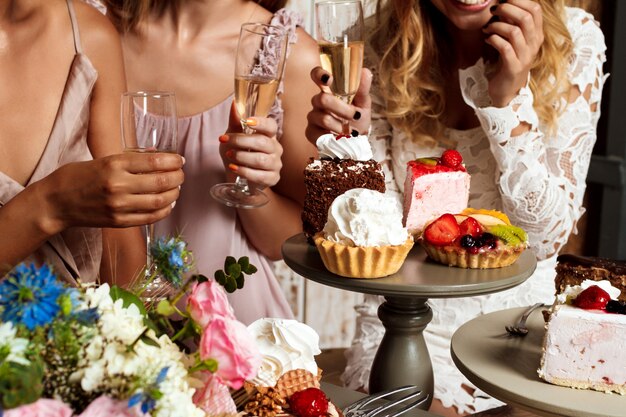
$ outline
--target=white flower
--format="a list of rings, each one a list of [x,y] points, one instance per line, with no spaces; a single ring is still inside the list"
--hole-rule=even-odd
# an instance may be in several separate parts
[[[9,362],[11,362],[23,365],[29,365],[29,360],[25,358],[25,352],[29,342],[27,339],[16,337],[16,330],[11,322],[8,322],[0,324],[0,355],[5,356],[3,360]]]

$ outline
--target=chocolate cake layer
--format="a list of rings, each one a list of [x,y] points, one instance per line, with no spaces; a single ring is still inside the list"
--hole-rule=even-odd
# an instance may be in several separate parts
[[[618,299],[626,301],[626,262],[597,257],[590,257],[567,254],[559,255],[557,260],[555,284],[557,293],[561,293],[567,285],[577,285],[586,280],[608,280],[615,287],[623,291]]]
[[[328,209],[336,197],[353,188],[364,188],[385,192],[385,180],[380,164],[373,160],[363,162],[347,159],[332,159],[315,160],[311,158],[305,170],[305,185],[306,193],[302,215],[303,229],[310,242],[313,235],[322,230],[327,220]]]

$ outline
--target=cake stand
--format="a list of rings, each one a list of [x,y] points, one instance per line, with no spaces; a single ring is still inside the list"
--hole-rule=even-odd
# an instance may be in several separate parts
[[[505,290],[520,284],[533,274],[537,262],[531,251],[525,251],[513,265],[502,268],[480,270],[449,267],[429,261],[424,251],[416,244],[409,254],[401,269],[395,274],[387,277],[374,279],[350,279],[333,274],[326,269],[315,246],[309,244],[302,233],[288,239],[281,248],[285,262],[292,270],[308,279],[326,285],[350,291],[384,296],[386,301],[379,306],[378,315],[385,328],[385,333],[375,356],[371,371],[369,383],[370,392],[374,393],[387,389],[410,384],[416,385],[432,395],[434,388],[432,365],[422,333],[432,318],[432,312],[427,303],[428,298],[445,298],[481,295]],[[421,408],[428,409],[430,405],[429,400]]]
[[[605,393],[589,390],[581,390],[553,385],[543,381],[538,377],[537,370],[540,366],[543,338],[545,333],[543,315],[537,311],[532,314],[527,323],[530,332],[525,337],[509,336],[504,329],[505,325],[515,323],[526,308],[512,308],[480,316],[464,324],[454,334],[451,343],[452,358],[459,369],[468,379],[483,391],[505,402],[522,408],[541,416],[608,417],[622,417],[626,415],[626,396]]]

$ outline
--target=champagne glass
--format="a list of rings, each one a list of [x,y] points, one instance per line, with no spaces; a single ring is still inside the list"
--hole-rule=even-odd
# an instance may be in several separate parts
[[[255,130],[246,124],[246,119],[250,117],[266,117],[275,101],[278,87],[282,78],[285,61],[287,45],[287,35],[282,28],[262,23],[245,23],[241,27],[235,66],[235,106],[245,134],[252,134]],[[238,176],[234,183],[227,183],[217,184],[211,188],[211,195],[217,200],[231,207],[246,208],[254,208],[262,206],[269,201],[267,195],[260,190],[250,186],[246,178]]]
[[[318,42],[322,67],[332,75],[333,80],[330,89],[333,94],[350,105],[359,86],[363,63],[364,45],[364,25],[362,4],[360,0],[329,0],[316,3],[316,34]],[[350,135],[349,121],[342,120],[342,134]]]
[[[159,91],[149,92],[140,91],[138,92],[127,92],[122,95],[121,108],[122,135],[125,152],[150,153],[164,152],[177,153],[177,118],[175,96],[173,92],[163,92]],[[146,242],[146,265],[144,281],[141,283],[143,300],[152,301],[167,296],[173,289],[164,278],[160,276],[152,258],[151,251],[154,241],[154,224],[149,224],[145,226]]]

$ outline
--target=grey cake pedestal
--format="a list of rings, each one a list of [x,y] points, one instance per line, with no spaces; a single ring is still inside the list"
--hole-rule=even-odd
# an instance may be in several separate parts
[[[375,356],[370,375],[369,385],[371,393],[410,384],[419,386],[432,397],[434,388],[432,364],[423,335],[424,330],[432,319],[432,312],[427,303],[428,298],[446,298],[472,296],[497,292],[517,286],[530,277],[536,267],[536,259],[531,251],[525,251],[513,265],[502,268],[480,270],[449,267],[429,261],[425,252],[416,244],[409,254],[401,269],[395,274],[387,277],[374,279],[352,279],[335,275],[326,269],[315,246],[309,244],[302,233],[288,239],[281,248],[285,262],[292,270],[306,278],[325,285],[351,291],[385,296],[385,300],[379,308],[378,315],[385,328],[385,333]],[[420,408],[429,409],[431,400]]]

